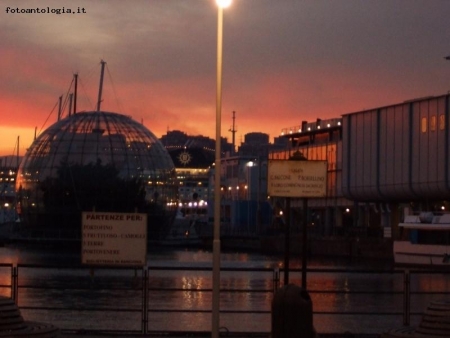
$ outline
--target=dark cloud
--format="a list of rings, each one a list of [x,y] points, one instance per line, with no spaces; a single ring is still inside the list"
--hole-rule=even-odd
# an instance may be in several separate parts
[[[416,97],[444,93],[450,88],[450,63],[442,58],[450,54],[448,17],[450,2],[446,0],[369,0],[234,0],[233,5],[224,12],[223,130],[228,130],[232,110],[237,110],[238,136],[253,131],[263,131],[275,137],[281,129],[308,119],[334,117],[356,110],[389,104]],[[213,0],[137,0],[79,1],[59,0],[36,0],[3,0],[0,9],[0,99],[6,110],[20,107],[21,111],[2,119],[4,126],[18,126],[31,127],[43,121],[59,95],[65,92],[74,72],[79,72],[82,83],[80,105],[85,109],[92,109],[96,100],[100,59],[106,60],[113,85],[105,85],[105,106],[113,110],[124,110],[138,120],[142,118],[153,132],[160,136],[170,128],[214,136],[217,10]],[[25,8],[39,7],[85,9],[87,13],[70,15],[40,14],[6,14],[7,6]],[[32,116],[17,120],[15,116]]]

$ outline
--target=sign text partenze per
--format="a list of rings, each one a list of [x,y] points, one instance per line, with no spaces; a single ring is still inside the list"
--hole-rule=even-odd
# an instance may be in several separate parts
[[[147,241],[147,214],[131,213],[95,212],[82,212],[82,263],[92,265],[144,266],[146,263]]]

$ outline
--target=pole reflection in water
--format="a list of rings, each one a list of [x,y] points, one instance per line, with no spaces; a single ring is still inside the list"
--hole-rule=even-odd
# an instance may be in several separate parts
[[[100,308],[95,311],[42,310],[26,309],[20,311],[27,320],[49,322],[63,329],[106,330],[118,330],[141,331],[142,276],[133,270],[107,270],[95,269],[92,277],[88,269],[52,269],[20,268],[19,307],[44,306],[50,308],[73,307],[79,309]],[[367,262],[349,262],[345,260],[311,260],[308,265],[312,269],[321,268],[320,272],[308,272],[308,288],[313,302],[314,324],[319,333],[352,332],[377,334],[402,325],[403,295],[403,273],[362,273],[354,274],[343,271],[335,272],[326,269],[366,269]],[[149,331],[211,331],[212,280],[211,275],[212,254],[208,251],[159,249],[150,252],[148,256]],[[231,332],[270,332],[270,315],[274,284],[274,269],[281,268],[282,256],[272,256],[253,253],[222,253],[221,292],[221,326],[227,327]],[[433,291],[433,294],[423,295],[415,294],[411,303],[411,312],[422,312],[430,301],[450,296],[450,280],[446,274],[415,274],[411,279],[411,291]],[[79,254],[60,253],[2,247],[0,251],[1,263],[28,264],[63,264],[67,266],[79,264]],[[3,267],[0,271],[0,285],[8,285],[11,271]],[[301,271],[290,271],[290,282],[301,286]],[[300,260],[291,259],[291,268],[298,269],[301,265]],[[412,317],[411,326],[417,325],[421,317],[417,315]],[[8,288],[0,288],[1,295],[8,295]],[[372,314],[380,312],[398,314],[376,316]],[[334,315],[329,312],[347,312],[351,314]],[[103,287],[112,285],[115,289],[110,291]],[[169,270],[162,267],[177,268],[186,270]],[[254,271],[250,269],[268,269],[265,271]],[[228,313],[231,311],[244,311],[244,313]],[[226,271],[229,267],[240,271]],[[385,268],[382,261],[378,268]],[[110,308],[119,312],[109,312]]]

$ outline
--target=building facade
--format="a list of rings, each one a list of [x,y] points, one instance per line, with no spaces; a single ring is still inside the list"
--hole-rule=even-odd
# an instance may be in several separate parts
[[[437,213],[445,213],[449,211],[450,187],[450,138],[448,122],[449,118],[449,94],[406,101],[401,103],[344,115],[343,120],[343,148],[342,165],[344,174],[342,178],[343,195],[365,206],[367,211],[365,216],[366,222],[374,222],[373,215],[381,215],[380,225],[395,238],[399,235],[398,223],[404,219],[405,215],[426,211]]]
[[[194,214],[203,215],[207,216],[208,208],[208,203],[211,199],[210,183],[211,175],[211,169],[215,160],[215,151],[211,149],[202,147],[192,147],[171,145],[166,148],[175,166],[176,176],[176,180],[178,188],[178,199],[177,204],[182,216],[186,216]]]
[[[298,150],[309,160],[326,160],[328,164],[327,185],[327,198],[308,199],[308,221],[313,233],[325,236],[337,234],[394,238],[399,236],[398,223],[402,221],[406,215],[427,211],[440,214],[448,212],[450,195],[450,135],[448,123],[449,115],[449,95],[422,98],[382,107],[346,114],[340,118],[310,122],[303,121],[301,125],[284,129],[281,135],[289,140],[288,150],[270,153],[270,159],[288,159]],[[301,219],[302,207],[301,199],[293,199],[292,204],[297,219]]]
[[[354,216],[354,202],[346,198],[342,192],[342,138],[342,118],[335,118],[327,120],[318,119],[313,122],[304,121],[299,125],[284,129],[281,134],[289,140],[289,145],[285,150],[272,152],[269,156],[270,159],[279,160],[289,160],[298,152],[307,160],[314,160],[327,161],[327,198],[310,198],[307,203],[308,207],[307,212],[308,225],[311,233],[321,236],[345,235],[351,233]],[[303,198],[294,198],[290,201],[292,215],[291,219],[293,231],[300,231],[300,224],[303,217]],[[274,205],[276,209],[273,213],[278,214],[286,209],[284,198],[278,198]]]
[[[15,182],[17,171],[18,166],[20,159],[17,157],[10,156],[0,157],[0,224],[9,223],[17,221],[18,219],[15,207],[16,205]]]

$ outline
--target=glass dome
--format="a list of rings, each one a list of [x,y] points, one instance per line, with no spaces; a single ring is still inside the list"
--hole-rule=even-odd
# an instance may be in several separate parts
[[[144,212],[148,213],[149,231],[149,238],[163,238],[173,220],[177,196],[177,188],[175,182],[175,169],[171,157],[155,135],[142,125],[124,115],[108,112],[81,112],[60,120],[43,132],[32,144],[21,163],[17,174],[16,188],[19,201],[19,211],[24,229],[48,230],[57,229],[66,231],[68,237],[71,230],[75,236],[81,232],[81,211]]]

